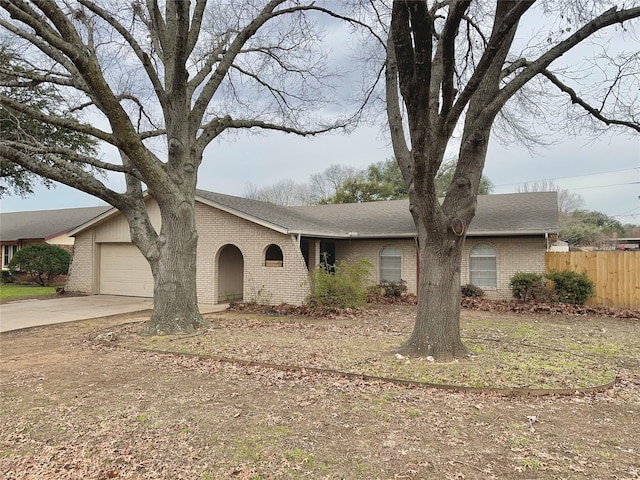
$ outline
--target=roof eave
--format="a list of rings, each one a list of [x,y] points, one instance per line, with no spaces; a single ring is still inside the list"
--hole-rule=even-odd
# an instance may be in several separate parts
[[[201,196],[196,195],[196,200],[204,204],[220,210],[264,227],[278,232],[284,234],[297,233],[295,232],[291,232],[288,228],[266,221],[262,219],[238,210],[219,203]]]
[[[471,231],[467,233],[467,237],[472,236],[474,237],[479,236],[532,236],[543,235],[547,234],[558,233],[558,229],[549,229],[545,230],[520,230],[498,231]]]
[[[66,234],[71,237],[75,236],[83,231],[92,227],[108,218],[113,216],[118,213],[120,213],[119,210],[114,207],[99,215],[71,230]]]

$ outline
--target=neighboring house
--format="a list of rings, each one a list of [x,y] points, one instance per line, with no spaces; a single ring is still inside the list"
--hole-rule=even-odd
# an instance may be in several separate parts
[[[374,264],[373,282],[406,280],[409,293],[417,291],[418,257],[416,232],[406,200],[349,204],[284,207],[254,200],[198,190],[196,196],[196,227],[199,233],[197,283],[199,302],[218,303],[234,300],[275,304],[283,303],[302,304],[309,292],[308,273],[325,258],[330,262],[366,257]],[[544,273],[545,253],[556,238],[558,230],[557,195],[553,192],[479,196],[476,216],[470,226],[464,248],[461,274],[463,284],[472,283],[483,288],[490,298],[510,298],[509,280],[516,271]],[[75,238],[75,253],[66,290],[94,294],[108,294],[152,297],[153,281],[148,263],[131,243],[127,222],[117,210],[111,210],[70,232]],[[157,204],[148,196],[147,206],[154,228],[159,229],[160,216]]]
[[[59,246],[71,251],[74,243],[74,238],[68,235],[71,230],[93,218],[111,209],[111,206],[74,208],[54,210],[0,213],[0,243],[2,252],[1,266],[3,270],[8,269],[9,263],[16,252],[30,243],[47,243]]]
[[[618,250],[636,251],[640,250],[640,237],[629,237],[627,238],[614,238],[612,243],[613,243],[615,249]]]

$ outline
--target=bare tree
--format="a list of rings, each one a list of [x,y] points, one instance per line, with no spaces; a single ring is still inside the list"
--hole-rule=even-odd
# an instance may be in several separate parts
[[[393,0],[387,50],[386,81],[387,112],[394,152],[409,190],[410,208],[417,229],[420,252],[420,270],[417,317],[412,334],[403,347],[409,354],[430,355],[443,361],[468,355],[460,336],[460,269],[462,249],[468,227],[475,214],[477,194],[494,123],[509,101],[537,82],[544,82],[544,93],[556,89],[571,100],[571,112],[580,111],[584,123],[595,121],[640,132],[637,100],[637,49],[617,61],[622,67],[607,79],[609,87],[597,92],[594,86],[583,95],[570,85],[567,71],[552,71],[554,61],[599,32],[613,28],[626,29],[630,20],[640,17],[640,6],[610,8],[605,1],[557,2],[538,2],[539,8],[535,10],[536,1],[497,0],[493,2]],[[457,137],[458,161],[451,185],[442,203],[438,201],[434,179],[448,149]],[[528,14],[554,17],[554,29],[541,38],[520,27]],[[597,103],[590,103],[586,95],[602,93]],[[625,90],[635,84],[635,94]],[[523,116],[536,113],[521,110]]]
[[[322,109],[329,104],[334,80],[322,47],[322,34],[313,19],[341,17],[320,6],[322,2],[285,0],[254,2],[239,0],[180,0],[123,2],[114,0],[0,0],[0,32],[21,47],[23,59],[30,67],[19,71],[3,71],[1,86],[28,89],[42,84],[56,89],[67,103],[59,105],[59,113],[49,113],[0,94],[0,106],[7,111],[94,138],[112,149],[112,159],[103,160],[66,147],[47,144],[30,135],[13,135],[0,141],[0,158],[37,174],[94,195],[120,210],[129,223],[132,241],[149,262],[154,279],[154,313],[144,329],[150,334],[191,331],[204,323],[197,307],[195,278],[197,234],[195,226],[195,193],[197,174],[206,146],[225,131],[257,128],[309,136],[347,125],[350,119],[323,118]],[[160,231],[154,230],[145,207],[146,192],[158,203],[162,222]],[[107,187],[99,174],[123,175],[126,188],[123,193]]]
[[[363,171],[354,167],[337,164],[332,164],[322,172],[311,175],[308,183],[309,185],[312,203],[317,204],[326,203],[340,188],[347,180],[357,177],[362,175]]]
[[[260,187],[249,182],[245,186],[244,197],[286,206],[296,206],[328,203],[338,190],[348,181],[362,176],[364,171],[351,166],[332,164],[323,171],[310,175],[308,182],[299,183],[291,179],[282,179],[270,185]]]
[[[246,184],[244,195],[247,198],[268,202],[279,205],[288,206],[293,206],[308,205],[312,203],[309,186],[306,184],[300,184],[291,179],[283,179],[265,187],[260,188],[250,183]]]
[[[584,199],[580,194],[573,193],[566,189],[560,189],[554,180],[541,180],[543,181],[529,182],[516,186],[515,191],[520,193],[554,191],[558,193],[558,204],[560,219],[567,218],[573,212],[584,207]]]

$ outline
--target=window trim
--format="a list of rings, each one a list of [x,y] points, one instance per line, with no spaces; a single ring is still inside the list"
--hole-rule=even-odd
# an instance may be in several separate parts
[[[264,256],[264,266],[272,268],[282,268],[284,265],[284,254],[282,248],[278,244],[272,243],[265,248],[263,258]],[[277,247],[277,251],[275,250]]]
[[[486,243],[478,243],[473,245],[469,251],[469,283],[478,287],[485,289],[498,289],[498,259],[497,250],[493,245]],[[492,277],[493,285],[486,285],[475,283],[473,277],[474,273],[483,273],[492,272]],[[474,259],[493,259],[493,270],[483,269],[474,269]],[[480,253],[480,252],[474,255],[474,251],[480,248],[487,248],[492,251],[492,255]],[[488,278],[486,275],[484,279]],[[478,280],[476,277],[476,283]]]
[[[19,244],[6,244],[2,246],[2,263],[1,267],[4,271],[9,269],[9,265],[13,257],[19,249]],[[5,262],[5,258],[8,260]]]
[[[379,251],[378,255],[379,267],[379,281],[398,282],[402,280],[402,270],[403,252],[401,248],[395,244],[390,243],[382,246]],[[386,266],[384,268],[386,273],[388,274],[390,269],[397,271],[399,278],[391,280],[384,278],[383,273],[383,257],[388,258],[387,262],[392,259],[397,259],[397,268],[394,263],[392,267]],[[397,251],[397,256],[396,254],[390,255],[384,255],[386,249],[393,248]]]

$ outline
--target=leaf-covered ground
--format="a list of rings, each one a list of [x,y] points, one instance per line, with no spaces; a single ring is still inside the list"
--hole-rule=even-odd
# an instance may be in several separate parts
[[[276,316],[271,312],[232,311],[210,316],[211,328],[190,337],[140,338],[136,332],[144,318],[112,318],[5,333],[0,336],[0,478],[15,479],[294,479],[298,478],[527,479],[636,479],[640,477],[640,430],[636,421],[640,411],[640,325],[637,320],[595,316],[572,316],[463,311],[463,336],[476,357],[450,367],[418,359],[397,358],[392,351],[410,332],[414,306],[390,305],[328,318]],[[140,348],[256,360],[285,365],[311,366],[430,381],[436,369],[442,381],[482,385],[580,386],[618,375],[617,384],[605,393],[538,397],[512,397],[459,393],[301,371],[285,371],[199,357],[161,354]],[[114,332],[116,341],[103,334]]]

